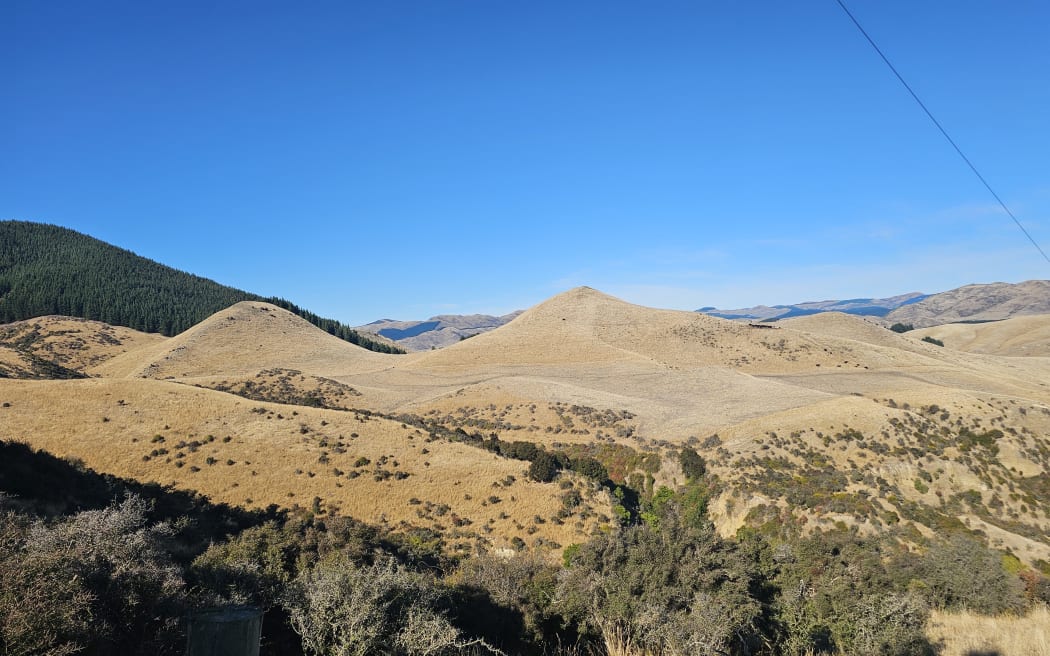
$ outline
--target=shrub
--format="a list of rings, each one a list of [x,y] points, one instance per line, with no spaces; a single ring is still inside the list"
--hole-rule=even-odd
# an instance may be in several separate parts
[[[825,652],[873,656],[885,654],[915,656],[931,653],[931,646],[922,633],[928,615],[927,604],[920,598],[902,591],[911,576],[907,571],[898,572],[896,579],[888,570],[889,563],[904,571],[914,563],[914,557],[903,555],[896,559],[892,558],[891,543],[860,537],[855,531],[844,529],[816,534],[805,538],[793,537],[775,547],[772,555],[777,569],[775,580],[780,589],[774,607],[782,631],[781,650],[786,656],[798,656]]]
[[[574,509],[582,503],[582,496],[578,490],[571,489],[560,496],[564,509]]]
[[[936,607],[952,609],[963,609],[984,614],[994,614],[1019,611],[1023,606],[1023,590],[1019,579],[1005,571],[999,554],[970,537],[960,534],[933,544],[920,563],[920,575],[925,583],[929,602]]]
[[[533,461],[540,451],[534,443],[526,441],[515,441],[511,442],[498,442],[499,453],[506,457],[520,460]]]
[[[868,597],[855,605],[852,620],[852,638],[849,653],[861,656],[882,656],[888,654],[896,656],[924,656],[933,652],[924,631],[929,615],[929,610],[925,602],[913,593],[890,593]]]
[[[260,526],[248,528],[226,542],[213,545],[194,560],[190,570],[199,585],[217,595],[213,603],[253,604],[266,608],[273,606],[288,583],[298,549],[296,535],[289,531],[283,531],[272,521]]]
[[[595,458],[583,456],[572,460],[571,465],[571,469],[580,474],[599,482],[603,482],[609,479],[608,471],[605,466]]]
[[[748,565],[734,546],[718,537],[711,526],[686,525],[672,508],[661,518],[659,531],[646,524],[599,536],[579,549],[571,558],[571,566],[559,583],[557,604],[601,636],[609,653],[730,654],[749,653],[759,636],[760,603],[749,594],[752,580]]]
[[[473,590],[483,590],[491,602],[503,609],[509,609],[520,613],[522,626],[513,626],[510,618],[505,617],[487,618],[491,621],[503,619],[503,631],[494,631],[505,640],[518,633],[537,645],[554,643],[558,638],[555,634],[562,624],[552,605],[559,570],[538,554],[526,552],[508,558],[484,554],[469,558],[462,565],[459,571],[461,585]],[[525,653],[535,653],[540,650],[534,648]],[[489,627],[488,635],[492,635],[494,627]],[[471,618],[472,625],[480,618]]]
[[[178,653],[179,634],[178,619],[185,611],[185,589],[180,573],[163,547],[173,534],[167,524],[146,525],[147,502],[136,496],[128,496],[122,503],[100,510],[81,512],[50,527],[39,522],[18,533],[11,530],[10,522],[4,529],[6,539],[0,545],[0,568],[4,573],[0,594],[0,639],[5,653],[71,653],[87,649],[91,653],[152,654]]]
[[[544,483],[553,481],[560,469],[560,464],[556,457],[545,451],[540,451],[533,460],[528,469],[528,476],[533,480]]]
[[[446,598],[444,590],[425,576],[404,568],[389,559],[380,559],[370,566],[358,567],[348,561],[336,559],[321,564],[297,578],[284,603],[295,631],[301,636],[304,649],[311,654],[345,656],[422,654],[458,654],[473,643],[464,639],[442,611]]]
[[[0,628],[0,649],[6,654],[68,654],[80,651],[90,639],[92,596],[70,570],[69,563],[41,554],[26,553],[25,545],[29,527],[24,518],[13,514],[0,515]]]
[[[703,477],[706,473],[706,464],[702,457],[693,449],[689,447],[684,447],[679,455],[679,459],[683,472],[688,479],[695,480]]]

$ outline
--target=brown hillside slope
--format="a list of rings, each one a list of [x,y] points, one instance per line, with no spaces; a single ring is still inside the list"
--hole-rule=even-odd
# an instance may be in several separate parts
[[[815,373],[817,369],[831,367],[854,370],[918,370],[951,366],[972,367],[976,361],[885,330],[856,317],[834,313],[784,322],[784,327],[758,328],[693,312],[652,309],[631,304],[582,286],[535,306],[505,326],[437,352],[424,353],[405,361],[404,369],[448,370],[495,364],[505,367],[555,364],[559,365],[623,363],[645,364],[674,369],[721,367],[756,375]]]
[[[180,378],[198,376],[252,376],[261,369],[281,368],[306,371],[317,375],[326,376],[378,369],[389,366],[398,356],[375,353],[331,336],[286,310],[261,302],[240,302],[212,316],[184,332],[162,343],[141,348],[113,359],[98,369],[100,374],[109,377]]]
[[[1007,319],[1016,316],[1050,313],[1050,280],[1032,280],[1016,284],[998,283],[969,285],[931,296],[919,302],[893,310],[884,319],[888,325],[899,322],[919,328],[965,321],[991,321]]]
[[[441,530],[451,542],[468,550],[478,543],[504,548],[514,536],[531,545],[539,539],[565,544],[582,541],[609,510],[607,496],[580,482],[580,490],[595,513],[590,518],[557,523],[550,521],[562,507],[559,487],[526,480],[526,462],[501,458],[480,448],[428,437],[427,433],[397,422],[356,413],[264,403],[165,381],[128,379],[70,381],[0,381],[0,422],[4,427],[4,439],[21,440],[61,457],[76,457],[98,471],[199,491],[216,501],[252,507],[300,505],[309,509],[317,496],[324,509],[338,508],[342,514],[394,528],[410,525]]]
[[[420,354],[398,366],[398,376],[415,373],[419,379],[456,380],[456,392],[469,384],[499,384],[527,395],[544,391],[546,400],[597,403],[586,391],[620,395],[611,401],[644,416],[645,406],[666,406],[680,427],[695,410],[724,422],[746,415],[720,412],[736,397],[744,399],[751,416],[819,400],[819,394],[846,394],[925,385],[959,387],[1008,394],[1045,393],[1043,369],[1007,371],[1002,363],[984,357],[951,351],[876,327],[858,318],[837,315],[790,324],[812,329],[821,325],[819,332],[789,328],[757,328],[696,313],[658,310],[632,305],[588,288],[577,288],[539,304],[505,326],[440,351]],[[789,385],[797,389],[765,387],[762,382]],[[378,379],[361,384],[384,384]]]
[[[948,347],[966,352],[1015,357],[1050,357],[1050,314],[1016,317],[1000,321],[976,324],[949,324],[916,330],[907,334],[920,338],[927,336],[940,340]]]
[[[904,521],[923,535],[944,526],[969,526],[1031,562],[1050,558],[1050,506],[1043,481],[1050,466],[1050,358],[1010,358],[940,348],[908,335],[896,335],[861,319],[838,315],[787,322],[783,328],[758,328],[688,312],[640,308],[584,287],[550,298],[506,325],[443,350],[398,357],[367,353],[263,304],[239,304],[177,337],[115,358],[99,368],[115,376],[172,377],[172,382],[125,378],[0,386],[34,445],[80,454],[73,448],[99,451],[91,457],[114,458],[133,475],[218,491],[234,500],[264,474],[235,479],[236,488],[225,488],[200,476],[204,471],[235,471],[242,459],[254,463],[269,457],[278,476],[265,481],[264,489],[286,496],[276,504],[304,503],[305,490],[363,519],[384,515],[408,522],[413,517],[443,525],[446,533],[483,523],[497,536],[527,538],[499,527],[530,531],[534,515],[519,495],[524,463],[493,460],[515,493],[502,493],[503,480],[484,479],[492,492],[458,494],[455,478],[473,476],[495,455],[416,432],[412,420],[367,420],[367,413],[320,410],[262,401],[304,404],[318,394],[331,406],[414,414],[447,429],[603,454],[622,481],[633,473],[648,485],[682,483],[676,455],[683,444],[694,445],[724,483],[724,493],[711,505],[714,518],[726,533],[787,506],[811,527],[841,521],[875,532]],[[139,441],[154,434],[193,443],[183,435],[256,436],[248,445],[256,454],[220,450],[210,468],[232,459],[229,470],[205,469],[186,452],[179,468],[175,452],[142,462]],[[381,457],[415,464],[399,488],[369,477],[374,464],[355,477],[322,475],[321,463],[355,451],[349,436],[377,426],[373,450],[361,453],[374,463]],[[416,493],[419,456],[456,453],[464,466],[439,481],[453,493],[425,492],[475,523],[454,526],[427,510],[424,497]],[[298,462],[303,490],[288,486],[283,460]],[[556,485],[538,486],[537,504],[556,502]],[[589,531],[609,517],[602,509],[572,531]],[[229,389],[230,395],[191,388],[190,384]],[[564,544],[561,532],[533,532]],[[351,500],[341,497],[350,480],[357,486]],[[489,495],[499,497],[493,517]],[[49,407],[61,421],[49,423]]]
[[[0,345],[0,378],[30,379],[39,377],[35,374],[32,359],[24,353],[11,347]]]
[[[471,398],[475,404],[505,396],[627,410],[640,416],[659,434],[675,433],[703,418],[703,423],[730,421],[821,400],[826,394],[765,380],[732,369],[733,360],[764,359],[787,362],[793,368],[801,366],[776,352],[779,344],[736,324],[688,312],[654,310],[632,305],[588,288],[578,288],[532,308],[507,325],[439,351],[424,353],[403,361],[396,369],[371,375],[340,378],[358,389],[401,389],[406,393],[396,399],[398,409],[418,410],[449,406],[446,397]]]
[[[852,340],[873,345],[926,354],[931,352],[922,345],[916,345],[904,335],[894,332],[872,319],[836,312],[827,312],[818,314],[796,317],[778,321],[775,325],[814,334]]]
[[[1050,371],[1046,363],[1037,360],[1008,362],[978,354],[964,353],[923,342],[918,331],[901,334],[895,333],[866,318],[837,313],[826,313],[780,321],[786,329],[802,331],[821,340],[826,345],[839,344],[839,350],[851,352],[856,360],[865,363],[865,372],[860,376],[843,362],[832,361],[824,364],[822,371],[808,374],[769,374],[783,381],[789,380],[827,391],[850,392],[878,392],[924,384],[940,387],[1043,398],[1048,389],[1045,380]]]
[[[412,366],[422,368],[457,367],[491,364],[507,365],[574,364],[621,362],[646,363],[667,367],[721,366],[749,372],[806,370],[829,358],[828,347],[801,333],[757,328],[693,312],[654,309],[630,304],[587,287],[580,287],[558,295],[530,309],[505,326],[437,352],[423,354]],[[832,357],[846,353],[834,351]]]
[[[0,344],[78,372],[91,373],[102,363],[121,354],[146,346],[162,343],[167,339],[161,335],[145,333],[92,320],[60,316],[47,316],[0,325]]]

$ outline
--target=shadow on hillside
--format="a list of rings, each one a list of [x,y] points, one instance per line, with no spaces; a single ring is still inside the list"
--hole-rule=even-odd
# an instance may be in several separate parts
[[[103,509],[132,493],[152,503],[151,522],[169,522],[177,531],[168,546],[173,559],[185,568],[211,544],[222,542],[246,529],[270,521],[284,525],[291,518],[274,505],[263,511],[251,511],[223,504],[215,504],[201,494],[94,472],[77,459],[63,459],[20,442],[0,440],[0,512],[8,510],[52,520],[84,511]],[[542,653],[545,644],[577,642],[581,636],[547,618],[526,619],[519,610],[501,606],[483,589],[464,586],[451,590],[450,609],[456,625],[468,635],[481,637],[511,653]],[[265,611],[260,655],[265,656],[294,656],[302,653],[301,641],[291,628],[286,611],[278,605]],[[366,531],[360,539],[371,549],[377,547],[406,563],[437,568],[439,557],[427,552],[414,553],[401,541],[390,541],[389,537]],[[356,535],[352,528],[363,526],[353,521],[327,518],[320,530],[330,539]],[[342,520],[351,524],[338,529]]]
[[[177,530],[169,545],[172,558],[184,567],[215,542],[221,542],[247,528],[271,521],[284,522],[286,513],[273,506],[263,511],[252,511],[212,502],[198,493],[101,474],[88,468],[80,460],[59,458],[43,451],[36,451],[25,443],[0,440],[0,508],[52,519],[84,511],[102,509],[132,493],[152,503],[151,521],[168,522]],[[269,656],[301,654],[301,643],[290,627],[285,611],[278,606],[267,610],[264,617],[261,655]]]
[[[135,494],[151,502],[153,509],[151,515],[152,521],[167,521],[177,528],[180,548],[173,556],[179,563],[186,564],[213,542],[221,541],[251,526],[259,525],[266,521],[283,519],[284,513],[274,506],[262,511],[252,511],[212,502],[206,497],[195,492],[178,490],[153,483],[144,483],[95,472],[76,459],[62,459],[43,451],[37,451],[25,443],[0,440],[0,492],[7,497],[0,500],[0,506],[18,510],[46,518],[53,518],[87,510],[103,509],[128,494]]]

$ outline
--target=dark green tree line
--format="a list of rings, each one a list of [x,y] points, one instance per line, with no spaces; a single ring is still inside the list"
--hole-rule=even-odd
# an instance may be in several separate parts
[[[0,324],[47,315],[73,316],[170,336],[185,330],[215,313],[240,301],[266,301],[289,310],[336,337],[374,351],[401,353],[399,348],[373,340],[334,320],[320,317],[280,298],[267,298],[168,267],[75,231],[53,225],[16,221],[0,221]]]

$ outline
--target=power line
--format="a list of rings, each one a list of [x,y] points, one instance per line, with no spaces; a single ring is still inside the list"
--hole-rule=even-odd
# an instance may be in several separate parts
[[[912,97],[958,154],[1002,208],[1048,263],[1050,263],[1050,258],[990,185],[985,178],[965,154],[897,70],[879,47],[846,6],[842,0],[835,0],[838,4]]]

